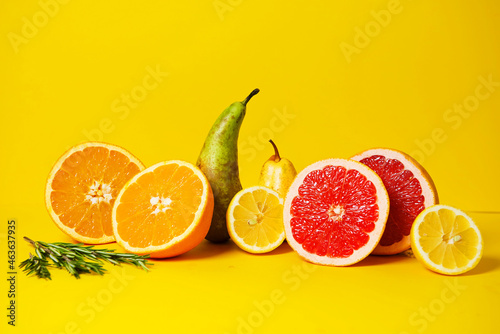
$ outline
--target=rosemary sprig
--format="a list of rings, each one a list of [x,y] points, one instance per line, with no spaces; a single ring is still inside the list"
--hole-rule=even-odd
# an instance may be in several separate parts
[[[108,262],[114,265],[119,265],[123,263],[131,264],[149,271],[147,265],[154,265],[147,261],[149,255],[138,255],[126,253],[115,253],[114,250],[104,249],[95,249],[94,246],[86,246],[81,243],[77,244],[57,242],[53,243],[47,243],[40,241],[34,241],[27,237],[23,239],[31,244],[35,249],[35,255],[30,253],[30,257],[21,263],[19,267],[28,275],[34,275],[40,278],[51,279],[50,268],[66,269],[70,274],[76,278],[80,278],[80,274],[89,274],[93,273],[102,275],[107,271],[103,266],[103,262]]]

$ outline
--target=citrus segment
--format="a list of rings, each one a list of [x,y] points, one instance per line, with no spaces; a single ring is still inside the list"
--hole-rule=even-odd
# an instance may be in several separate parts
[[[419,214],[414,223],[411,232],[411,243],[412,249],[417,259],[419,260],[429,269],[436,272],[449,275],[457,275],[468,271],[474,268],[481,258],[483,249],[483,242],[479,230],[471,218],[461,211],[452,207],[441,205],[435,205],[426,209]]]
[[[47,208],[56,225],[64,232],[79,242],[97,244],[115,241],[112,229],[111,214],[113,204],[122,186],[134,175],[144,169],[143,164],[129,152],[119,147],[105,143],[89,142],[73,147],[61,156],[52,169],[47,180],[45,198]]]
[[[283,225],[283,200],[279,197],[278,193],[268,188],[261,186],[257,186],[245,189],[237,193],[232,200],[228,208],[227,215],[227,221],[229,234],[232,240],[242,249],[251,253],[265,253],[271,251],[279,246],[285,240],[285,235]]]
[[[384,230],[389,210],[389,201],[387,193],[380,178],[374,172],[364,165],[356,161],[343,159],[329,159],[312,164],[298,174],[288,192],[284,208],[284,218],[286,237],[291,247],[300,255],[310,262],[327,265],[344,266],[354,264],[369,255],[378,243]]]
[[[354,160],[359,161],[373,170],[380,176],[389,195],[390,201],[390,210],[385,231],[378,245],[372,254],[385,255],[397,254],[410,248],[410,240],[409,236],[412,224],[419,213],[426,208],[437,203],[438,199],[437,192],[433,182],[429,175],[419,163],[404,153],[393,149],[378,148],[368,150],[353,157]]]
[[[181,161],[169,161],[159,163],[146,169],[132,178],[123,188],[119,194],[112,212],[113,230],[118,243],[124,247],[127,251],[138,254],[149,254],[153,257],[159,258],[176,256],[188,251],[196,246],[203,240],[209,229],[213,211],[213,194],[205,175],[196,167],[189,163]]]

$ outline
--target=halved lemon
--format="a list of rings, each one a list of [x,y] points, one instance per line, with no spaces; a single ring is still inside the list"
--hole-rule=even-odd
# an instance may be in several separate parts
[[[230,237],[241,249],[251,253],[266,253],[271,251],[281,245],[285,238],[283,219],[283,199],[279,197],[278,193],[268,188],[261,186],[255,186],[241,190],[235,195],[228,208],[227,215],[227,224]]]
[[[451,275],[456,275],[464,273],[474,268],[479,262],[483,253],[483,240],[480,232],[476,225],[470,217],[460,210],[446,205],[434,205],[421,212],[417,217],[413,225],[410,233],[412,250],[418,260],[426,267],[431,270],[442,274]]]

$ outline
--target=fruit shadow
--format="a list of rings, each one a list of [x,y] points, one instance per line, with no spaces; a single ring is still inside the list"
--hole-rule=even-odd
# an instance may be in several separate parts
[[[285,254],[293,251],[286,241],[284,241],[279,247],[270,252],[261,254],[254,254],[252,255],[261,256],[269,256]]]
[[[485,274],[489,272],[491,272],[499,268],[500,266],[500,259],[487,256],[483,256],[482,258],[475,268],[468,272],[460,275],[461,276],[472,276]]]
[[[238,247],[231,242],[230,241],[222,243],[213,243],[207,240],[203,240],[202,242],[193,249],[185,253],[175,257],[162,259],[155,259],[155,261],[165,262],[180,261],[185,261],[196,260],[219,256],[229,252],[234,251]]]
[[[398,254],[394,255],[370,255],[366,258],[359,262],[351,266],[354,267],[361,267],[374,266],[386,264],[390,263],[394,263],[404,261],[406,261],[410,258],[406,256],[401,254]]]
[[[268,253],[262,254],[250,254],[241,249],[237,246],[230,240],[224,243],[213,243],[205,240],[193,249],[183,254],[176,257],[171,258],[159,259],[154,259],[154,261],[164,262],[179,261],[185,261],[196,260],[213,257],[220,256],[226,253],[233,252],[241,252],[246,255],[253,256],[268,256],[284,254],[288,253],[292,251],[291,247],[285,242],[276,249]]]

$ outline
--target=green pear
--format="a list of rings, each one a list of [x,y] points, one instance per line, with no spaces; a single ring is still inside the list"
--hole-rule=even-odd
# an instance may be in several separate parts
[[[274,149],[274,153],[264,164],[261,169],[261,172],[258,184],[274,190],[279,194],[282,199],[285,199],[289,188],[293,182],[297,173],[295,168],[291,161],[285,158],[281,158],[277,147],[273,141],[269,140]]]
[[[235,102],[223,111],[213,125],[206,138],[196,164],[206,176],[212,188],[214,196],[214,210],[210,229],[206,237],[210,241],[218,243],[227,241],[230,238],[228,233],[226,221],[226,212],[231,200],[242,188],[239,176],[238,157],[238,153],[237,144],[240,128],[246,112],[246,106],[250,99],[259,92],[259,89],[254,89],[246,99],[240,102]]]

